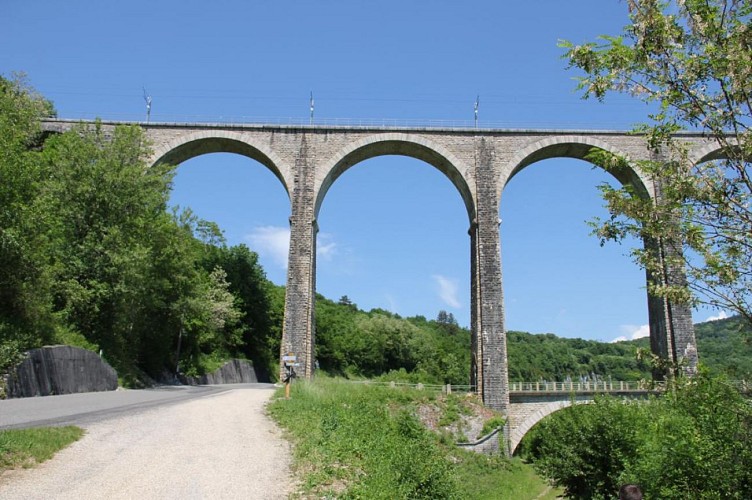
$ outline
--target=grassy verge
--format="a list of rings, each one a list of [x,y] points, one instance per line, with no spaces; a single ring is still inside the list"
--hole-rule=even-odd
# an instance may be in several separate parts
[[[9,469],[33,467],[37,464],[49,459],[58,451],[81,437],[84,432],[81,428],[70,426],[62,427],[38,428],[0,431],[0,473]]]
[[[289,432],[295,444],[295,466],[304,497],[317,498],[424,499],[533,499],[548,489],[547,483],[536,475],[529,466],[517,460],[510,460],[497,456],[486,456],[460,450],[446,439],[426,429],[417,417],[419,407],[436,404],[436,397],[419,390],[352,384],[334,379],[319,378],[314,382],[298,382],[294,384],[290,400],[277,399],[270,404],[269,411],[273,418]]]

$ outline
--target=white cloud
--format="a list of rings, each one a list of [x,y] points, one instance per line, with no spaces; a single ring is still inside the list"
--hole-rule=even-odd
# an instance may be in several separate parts
[[[722,310],[715,316],[711,316],[706,319],[705,322],[715,321],[728,318],[731,317],[723,310]]]
[[[255,228],[246,238],[250,245],[252,250],[256,251],[262,256],[268,258],[275,263],[282,269],[287,269],[288,263],[290,236],[290,228],[274,226],[260,226]],[[317,257],[330,262],[337,252],[337,245],[333,240],[332,235],[326,233],[318,234],[317,243]]]
[[[253,231],[246,237],[252,249],[257,252],[263,257],[267,257],[283,269],[287,269],[288,260],[290,233],[289,228],[273,226],[261,226],[253,229]]]
[[[391,294],[387,293],[385,295],[385,299],[388,305],[387,310],[393,313],[398,314],[398,311],[397,302]]]
[[[433,278],[438,286],[438,295],[444,303],[450,307],[457,309],[461,307],[461,304],[457,297],[457,289],[458,289],[456,281],[441,275],[433,275]]]
[[[333,240],[333,236],[328,233],[319,233],[317,239],[317,258],[327,261],[331,261],[333,257],[337,254],[337,244]]]
[[[617,342],[629,340],[635,340],[641,338],[647,337],[650,335],[649,324],[643,325],[622,325],[618,328],[624,334],[612,340],[611,342]]]

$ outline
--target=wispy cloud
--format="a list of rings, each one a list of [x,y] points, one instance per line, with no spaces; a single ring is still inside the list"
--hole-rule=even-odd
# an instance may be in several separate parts
[[[253,229],[251,233],[246,236],[246,239],[253,250],[257,252],[263,257],[267,258],[283,269],[287,269],[288,263],[290,236],[290,229],[285,227],[273,226],[260,226]],[[317,257],[323,260],[330,261],[337,253],[337,244],[333,240],[333,235],[326,233],[320,233],[317,239]]]
[[[317,239],[317,258],[327,261],[331,261],[337,254],[338,249],[337,245],[334,241],[333,235],[329,233],[319,233]]]
[[[274,226],[260,226],[255,228],[246,238],[252,250],[258,252],[261,256],[269,259],[283,269],[287,269],[288,260],[290,233],[289,228]]]
[[[384,297],[388,306],[387,305],[387,310],[393,313],[398,314],[398,306],[397,302],[394,297],[390,294],[386,293]]]
[[[649,324],[644,325],[621,325],[619,328],[623,335],[619,336],[610,342],[617,342],[629,340],[633,340],[650,336]]]
[[[450,307],[457,309],[461,308],[461,304],[457,296],[458,288],[456,281],[444,276],[436,274],[432,276],[438,286],[437,292],[441,300]]]
[[[721,310],[717,315],[708,317],[705,321],[706,322],[715,321],[728,318],[731,316],[726,312],[727,311]]]

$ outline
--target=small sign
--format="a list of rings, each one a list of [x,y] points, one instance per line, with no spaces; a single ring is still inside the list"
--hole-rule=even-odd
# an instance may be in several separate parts
[[[287,362],[292,361],[292,362],[296,361],[296,356],[294,355],[286,355],[281,357],[283,362]]]

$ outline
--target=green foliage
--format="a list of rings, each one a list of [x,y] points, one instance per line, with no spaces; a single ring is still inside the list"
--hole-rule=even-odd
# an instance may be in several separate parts
[[[40,194],[47,172],[34,148],[41,140],[40,118],[53,112],[50,103],[42,98],[19,76],[9,80],[0,76],[0,346],[11,343],[21,350],[36,347],[50,340],[53,336],[54,324],[49,298],[51,280],[44,266],[45,257],[44,250],[45,235],[40,228],[44,216],[34,211],[28,202]],[[0,371],[14,358],[0,354]]]
[[[489,434],[495,430],[503,427],[506,423],[506,419],[500,416],[494,416],[485,422],[481,430],[480,434],[485,436]]]
[[[282,289],[282,302],[277,303],[278,310],[273,310],[272,296],[274,285],[267,281],[264,271],[258,261],[258,255],[243,245],[229,247],[208,245],[203,261],[204,268],[220,267],[226,274],[226,279],[229,285],[228,290],[234,296],[235,306],[239,313],[238,323],[235,327],[237,337],[235,347],[228,350],[228,355],[235,357],[242,356],[252,360],[255,366],[268,378],[276,377],[278,358],[280,345],[283,310],[284,289]],[[274,329],[276,317],[279,327]]]
[[[567,494],[579,498],[611,498],[622,483],[622,474],[627,465],[636,459],[639,441],[637,434],[644,417],[640,410],[639,403],[627,402],[608,397],[601,397],[592,405],[576,405],[556,413],[538,424],[525,440],[519,453],[534,457],[536,468],[545,476],[550,478],[557,484],[565,488]]]
[[[402,318],[384,311],[363,312],[348,301],[336,303],[319,295],[316,305],[317,339],[317,357],[321,369],[328,373],[361,377],[378,377],[379,381],[412,383],[465,385],[469,383],[470,353],[470,331],[447,319],[446,313],[433,322],[421,317]],[[558,337],[552,334],[533,334],[509,330],[507,337],[510,381],[566,381],[567,377],[576,382],[582,377],[630,381],[651,380],[651,369],[647,360],[637,358],[637,348],[649,349],[649,339],[612,343]],[[749,378],[752,371],[752,345],[745,340],[748,336],[740,318],[696,325],[699,354],[704,364],[713,371],[726,373],[735,378]],[[278,316],[280,323],[284,291],[278,291]]]
[[[580,405],[557,412],[541,422],[524,440],[525,453],[534,459],[536,468],[565,488],[568,494],[588,498],[611,498],[623,483],[639,483],[648,498],[676,499],[693,498],[746,498],[752,484],[752,407],[735,389],[721,379],[700,375],[690,380],[682,379],[662,397],[639,403],[602,398],[590,405]]]
[[[312,382],[293,383],[290,400],[276,399],[269,406],[270,415],[291,433],[294,444],[295,467],[299,474],[304,495],[319,498],[416,499],[420,498],[503,499],[537,498],[549,486],[525,464],[498,456],[487,456],[456,449],[453,444],[443,445],[438,436],[428,431],[416,417],[418,407],[432,402],[424,391],[348,383],[341,380],[318,377]]]
[[[752,407],[736,390],[721,379],[700,376],[690,381],[686,381],[673,392],[668,393],[665,398],[655,401],[657,409],[650,412],[652,417],[642,431],[643,437],[639,458],[629,472],[643,484],[647,495],[657,498],[745,498],[752,489]]]
[[[226,248],[217,225],[197,218],[188,210],[167,212],[167,204],[174,166],[146,164],[150,149],[140,127],[91,125],[80,125],[65,133],[42,136],[39,119],[52,113],[52,107],[21,80],[0,80],[0,317],[0,372],[16,362],[20,352],[46,344],[66,343],[104,352],[106,358],[129,383],[145,373],[158,378],[182,365],[187,372],[200,373],[229,357],[251,357],[260,366],[269,367],[276,356],[267,298],[270,289],[254,254],[245,248]]]
[[[451,464],[438,450],[437,438],[427,432],[403,405],[423,396],[415,391],[405,391],[386,388],[357,386],[324,379],[313,383],[294,383],[290,400],[278,399],[269,407],[271,415],[282,425],[290,430],[297,444],[295,454],[297,461],[305,461],[306,476],[304,480],[307,488],[317,495],[336,494],[340,498],[456,498],[456,489],[450,472]]]
[[[6,430],[0,431],[0,473],[6,470],[24,467],[32,467],[51,458],[56,452],[80,438],[84,432],[81,428],[69,426],[63,427],[39,428],[15,430]]]
[[[741,314],[752,324],[751,294],[752,286],[752,169],[752,144],[750,86],[752,79],[752,2],[748,0],[628,0],[630,22],[621,36],[603,36],[596,42],[581,44],[563,42],[570,65],[584,71],[579,86],[587,97],[602,99],[610,92],[628,94],[650,105],[649,124],[637,127],[657,159],[634,164],[656,184],[652,202],[632,184],[620,189],[602,187],[612,218],[594,223],[601,240],[620,240],[627,234],[650,243],[645,249],[634,249],[635,258],[651,277],[650,293],[676,301],[704,303]],[[686,129],[699,131],[711,139],[718,150],[711,160],[689,157],[687,145],[675,133]],[[630,166],[629,160],[596,150],[591,160],[616,174]],[[677,268],[687,269],[687,282],[667,278]]]
[[[607,343],[577,339],[559,338],[552,334],[537,335],[521,332],[509,331],[507,337],[510,381],[535,381],[539,380],[562,381],[569,377],[577,383],[582,376],[606,378],[610,377],[614,380],[638,380],[650,378],[650,366],[636,358],[637,347],[632,344],[623,342]]]
[[[701,365],[711,373],[718,375],[724,375],[732,380],[752,380],[752,328],[746,320],[738,315],[730,318],[694,324]],[[647,350],[651,349],[648,338],[627,342],[635,347]]]
[[[563,491],[559,488],[551,488],[545,480],[538,476],[533,468],[519,459],[506,459],[498,455],[491,456],[478,454],[471,452],[460,452],[456,456],[459,461],[455,470],[457,482],[461,487],[460,498],[478,500],[514,500],[529,499],[554,500],[561,497]]]
[[[437,322],[418,318],[403,319],[384,310],[374,310],[368,313],[358,310],[349,300],[336,303],[319,295],[316,302],[317,356],[321,369],[333,374],[345,374],[370,377],[383,375],[383,380],[395,380],[439,384],[449,383],[466,386],[469,382],[470,350],[470,336],[468,330],[460,329],[455,323],[447,327]]]

